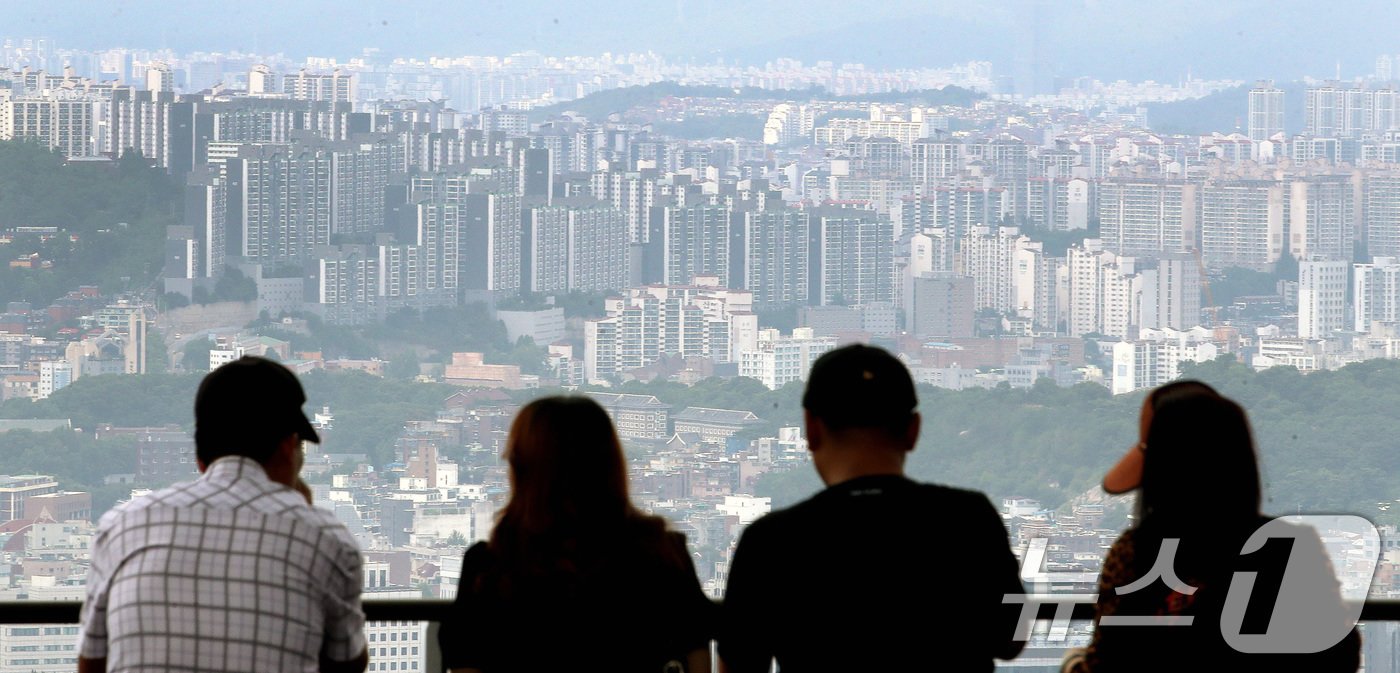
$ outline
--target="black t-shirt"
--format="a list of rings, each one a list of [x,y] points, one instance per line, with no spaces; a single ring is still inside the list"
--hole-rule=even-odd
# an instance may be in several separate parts
[[[1020,604],[1003,604],[1003,595],[1023,593],[1018,564],[1009,547],[1006,529],[999,515],[982,493],[914,482],[899,476],[871,476],[840,483],[793,507],[767,515],[747,527],[735,552],[724,598],[719,650],[721,658],[737,673],[767,670],[775,656],[783,673],[815,671],[941,670],[956,671],[992,670],[994,657],[1017,651],[1012,641]]]
[[[682,659],[691,650],[708,648],[716,607],[701,589],[682,534],[669,531],[662,540],[625,539],[606,546],[613,555],[580,576],[560,577],[523,577],[502,565],[485,541],[466,550],[452,618],[442,625],[439,640],[447,668],[472,667],[491,673],[578,670],[658,673],[669,659]],[[510,574],[511,589],[508,594],[502,591],[501,574]]]

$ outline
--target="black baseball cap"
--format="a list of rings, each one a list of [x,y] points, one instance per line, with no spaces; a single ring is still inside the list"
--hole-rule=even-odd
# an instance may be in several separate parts
[[[908,422],[918,403],[913,381],[905,365],[885,349],[860,344],[853,344],[830,351],[815,361],[810,372],[802,402],[804,408],[833,428],[868,427],[899,427]]]
[[[245,356],[221,366],[209,373],[200,384],[195,398],[196,442],[201,443],[201,438],[230,437],[244,438],[252,434],[270,434],[280,437],[295,431],[302,440],[320,443],[320,437],[301,408],[307,399],[303,388],[295,375],[283,365],[263,357]]]

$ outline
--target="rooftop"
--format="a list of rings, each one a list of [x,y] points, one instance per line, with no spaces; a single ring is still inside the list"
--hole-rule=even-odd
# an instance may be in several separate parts
[[[687,407],[672,416],[675,421],[709,422],[714,423],[739,424],[747,424],[761,421],[752,411],[692,407]]]

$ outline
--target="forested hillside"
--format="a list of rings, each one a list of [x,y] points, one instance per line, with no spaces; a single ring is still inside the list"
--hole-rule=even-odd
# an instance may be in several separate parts
[[[1190,367],[1187,375],[1207,381],[1247,407],[1254,425],[1263,468],[1268,511],[1345,511],[1389,519],[1388,506],[1400,493],[1400,362],[1377,360],[1305,375],[1283,367],[1257,373],[1227,359]],[[1095,384],[1060,389],[1044,381],[1029,391],[1008,389],[951,391],[922,386],[920,392],[924,427],[919,446],[910,458],[909,471],[918,478],[980,489],[997,498],[1013,495],[1037,498],[1052,508],[1094,486],[1113,462],[1136,440],[1136,417],[1142,394],[1115,397]],[[304,377],[311,409],[327,404],[336,415],[335,451],[367,453],[379,464],[390,459],[393,440],[405,420],[431,418],[453,387],[381,379],[354,372],[332,374],[317,372]],[[190,403],[199,376],[86,377],[39,403],[17,400],[0,406],[0,417],[72,418],[75,426],[89,430],[102,421],[135,424],[191,423]],[[800,384],[772,391],[749,379],[709,380],[690,387],[667,383],[624,385],[618,391],[653,394],[674,407],[701,406],[749,409],[766,421],[745,435],[771,434],[779,426],[801,424]],[[0,473],[46,469],[84,486],[119,468],[130,450],[81,439],[13,432],[0,435]],[[782,505],[806,497],[820,486],[810,469],[764,478],[760,491]]]
[[[41,307],[80,285],[99,285],[106,293],[129,288],[141,289],[162,270],[166,226],[180,223],[182,215],[182,190],[166,173],[133,154],[115,162],[68,162],[43,146],[21,142],[0,142],[0,230],[16,227],[57,227],[60,235],[49,237],[31,233],[16,234],[10,243],[0,247],[6,261],[37,253],[41,261],[52,262],[48,268],[11,268],[8,263],[0,264],[0,302],[24,300]]]

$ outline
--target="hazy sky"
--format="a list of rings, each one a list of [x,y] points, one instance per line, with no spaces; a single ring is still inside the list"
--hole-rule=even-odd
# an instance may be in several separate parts
[[[897,0],[778,0],[755,2],[708,0],[553,2],[542,0],[423,0],[348,2],[321,0],[247,0],[236,2],[54,0],[10,3],[0,21],[1,36],[46,36],[67,47],[166,46],[178,51],[248,49],[280,51],[294,57],[309,55],[349,57],[370,46],[392,55],[504,54],[531,49],[550,54],[595,54],[605,52],[651,50],[675,57],[759,62],[781,56],[812,60],[858,61],[878,66],[940,66],[973,59],[992,60],[1004,74],[1032,34],[1040,41],[1037,52],[1057,75],[1176,81],[1188,72],[1211,78],[1330,76],[1339,62],[1344,76],[1371,72],[1378,53],[1400,53],[1400,2],[1389,0],[1338,1],[1262,0],[969,0],[960,2]]]

